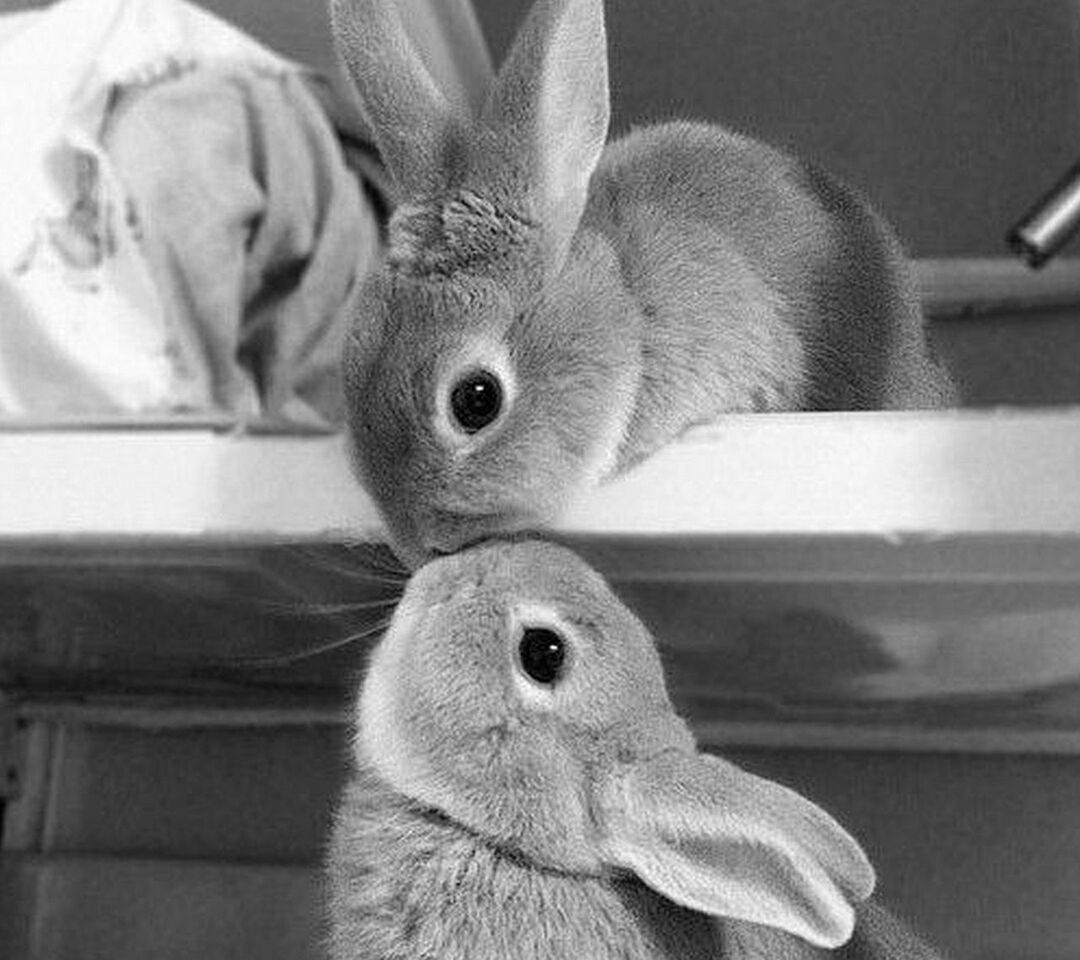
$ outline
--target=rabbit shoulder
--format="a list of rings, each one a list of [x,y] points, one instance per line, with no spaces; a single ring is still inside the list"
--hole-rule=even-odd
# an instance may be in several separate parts
[[[329,850],[328,869],[332,959],[342,960],[400,960],[431,957],[440,960],[568,960],[716,960],[725,956],[722,927],[711,918],[672,905],[633,878],[613,879],[540,869],[524,858],[499,849],[435,811],[400,796],[369,770],[356,772],[340,803]],[[792,953],[791,959],[817,956]]]
[[[828,173],[778,149],[715,124],[675,122],[641,128],[606,146],[593,176],[579,234],[599,233],[612,245],[624,281],[638,308],[636,322],[626,325],[642,342],[643,374],[615,473],[678,436],[688,426],[734,412],[943,407],[956,401],[954,385],[932,353],[910,264],[893,230],[858,191]]]

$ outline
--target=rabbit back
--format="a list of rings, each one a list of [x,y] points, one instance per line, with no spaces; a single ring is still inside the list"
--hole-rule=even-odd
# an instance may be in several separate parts
[[[937,954],[887,910],[872,900],[858,907],[855,934],[848,943],[833,953],[775,928],[729,919],[722,921],[676,905],[632,878],[576,876],[543,869],[491,846],[443,816],[399,796],[366,767],[359,768],[343,793],[331,838],[327,862],[331,960],[506,960],[546,960],[587,957],[591,960],[821,960],[942,960]]]
[[[437,813],[419,806],[396,794],[371,773],[360,770],[345,790],[330,842],[328,872],[332,960],[410,960],[422,957],[443,960],[552,960],[556,957],[616,960],[714,960],[725,955],[722,925],[710,917],[676,906],[633,879],[573,875],[543,869],[492,846]]]
[[[858,905],[855,931],[849,943],[831,952],[775,928],[731,919],[720,920],[677,906],[635,880],[576,876],[543,869],[492,847],[443,816],[399,796],[366,767],[359,768],[342,795],[330,841],[327,869],[331,960],[506,960],[546,960],[587,957],[591,960],[837,960],[942,960],[941,955],[874,899]]]
[[[900,244],[884,220],[850,187],[779,150],[716,125],[676,122],[641,128],[608,145],[592,179],[581,232],[602,234],[615,249],[625,282],[640,306],[645,374],[621,459],[624,465],[647,454],[691,424],[731,412],[771,410],[847,410],[943,406],[953,399],[950,381],[931,354],[914,281]]]

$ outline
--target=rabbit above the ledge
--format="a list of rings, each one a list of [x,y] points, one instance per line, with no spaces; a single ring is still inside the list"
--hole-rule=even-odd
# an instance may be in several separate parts
[[[583,489],[629,468],[693,426],[732,412],[934,407],[953,401],[951,381],[931,353],[911,271],[891,229],[856,193],[823,172],[753,139],[704,123],[676,122],[639,128],[610,143],[606,36],[602,0],[537,0],[481,106],[442,93],[410,41],[391,0],[331,0],[333,35],[398,192],[384,264],[359,284],[344,359],[345,390],[358,474],[378,504],[397,552],[411,565],[491,534],[546,525]]]
[[[807,960],[834,954],[848,960],[934,960],[935,953],[871,899],[875,873],[858,844],[832,817],[794,791],[697,750],[692,735],[671,707],[653,638],[596,573],[569,550],[539,540],[495,541],[432,561],[413,575],[386,634],[374,651],[356,703],[352,775],[338,807],[328,858],[331,954],[334,960],[616,960]]]

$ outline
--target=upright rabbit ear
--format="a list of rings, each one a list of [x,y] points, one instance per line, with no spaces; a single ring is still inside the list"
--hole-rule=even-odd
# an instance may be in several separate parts
[[[491,72],[486,49],[467,0],[441,0],[437,3],[418,4],[417,0],[330,0],[331,28],[337,51],[348,70],[384,161],[403,196],[422,196],[440,192],[456,174],[455,165],[463,163],[471,110],[478,109],[490,92]],[[410,17],[411,37],[402,16]]]
[[[606,40],[602,0],[537,0],[499,73],[483,115],[486,125],[500,138],[512,159],[512,165],[521,173],[560,262],[575,232],[585,205],[589,181],[605,144],[609,121],[609,101]]]
[[[600,806],[607,837],[604,855],[611,865],[632,871],[646,884],[677,904],[706,913],[784,929],[818,946],[834,948],[848,941],[854,928],[853,903],[869,897],[875,884],[873,869],[856,841],[822,810],[789,789],[747,773],[730,763],[703,755],[669,753],[617,773],[602,791]]]

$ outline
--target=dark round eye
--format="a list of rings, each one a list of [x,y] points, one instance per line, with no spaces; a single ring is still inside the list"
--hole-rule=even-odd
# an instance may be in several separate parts
[[[475,433],[490,425],[498,417],[502,407],[503,389],[498,377],[490,371],[483,369],[475,369],[462,376],[453,386],[450,397],[450,404],[452,415],[458,426],[466,433]]]
[[[545,685],[553,685],[559,678],[564,664],[566,651],[563,638],[553,630],[546,628],[525,628],[519,644],[519,654],[522,667],[526,674],[537,683]]]

